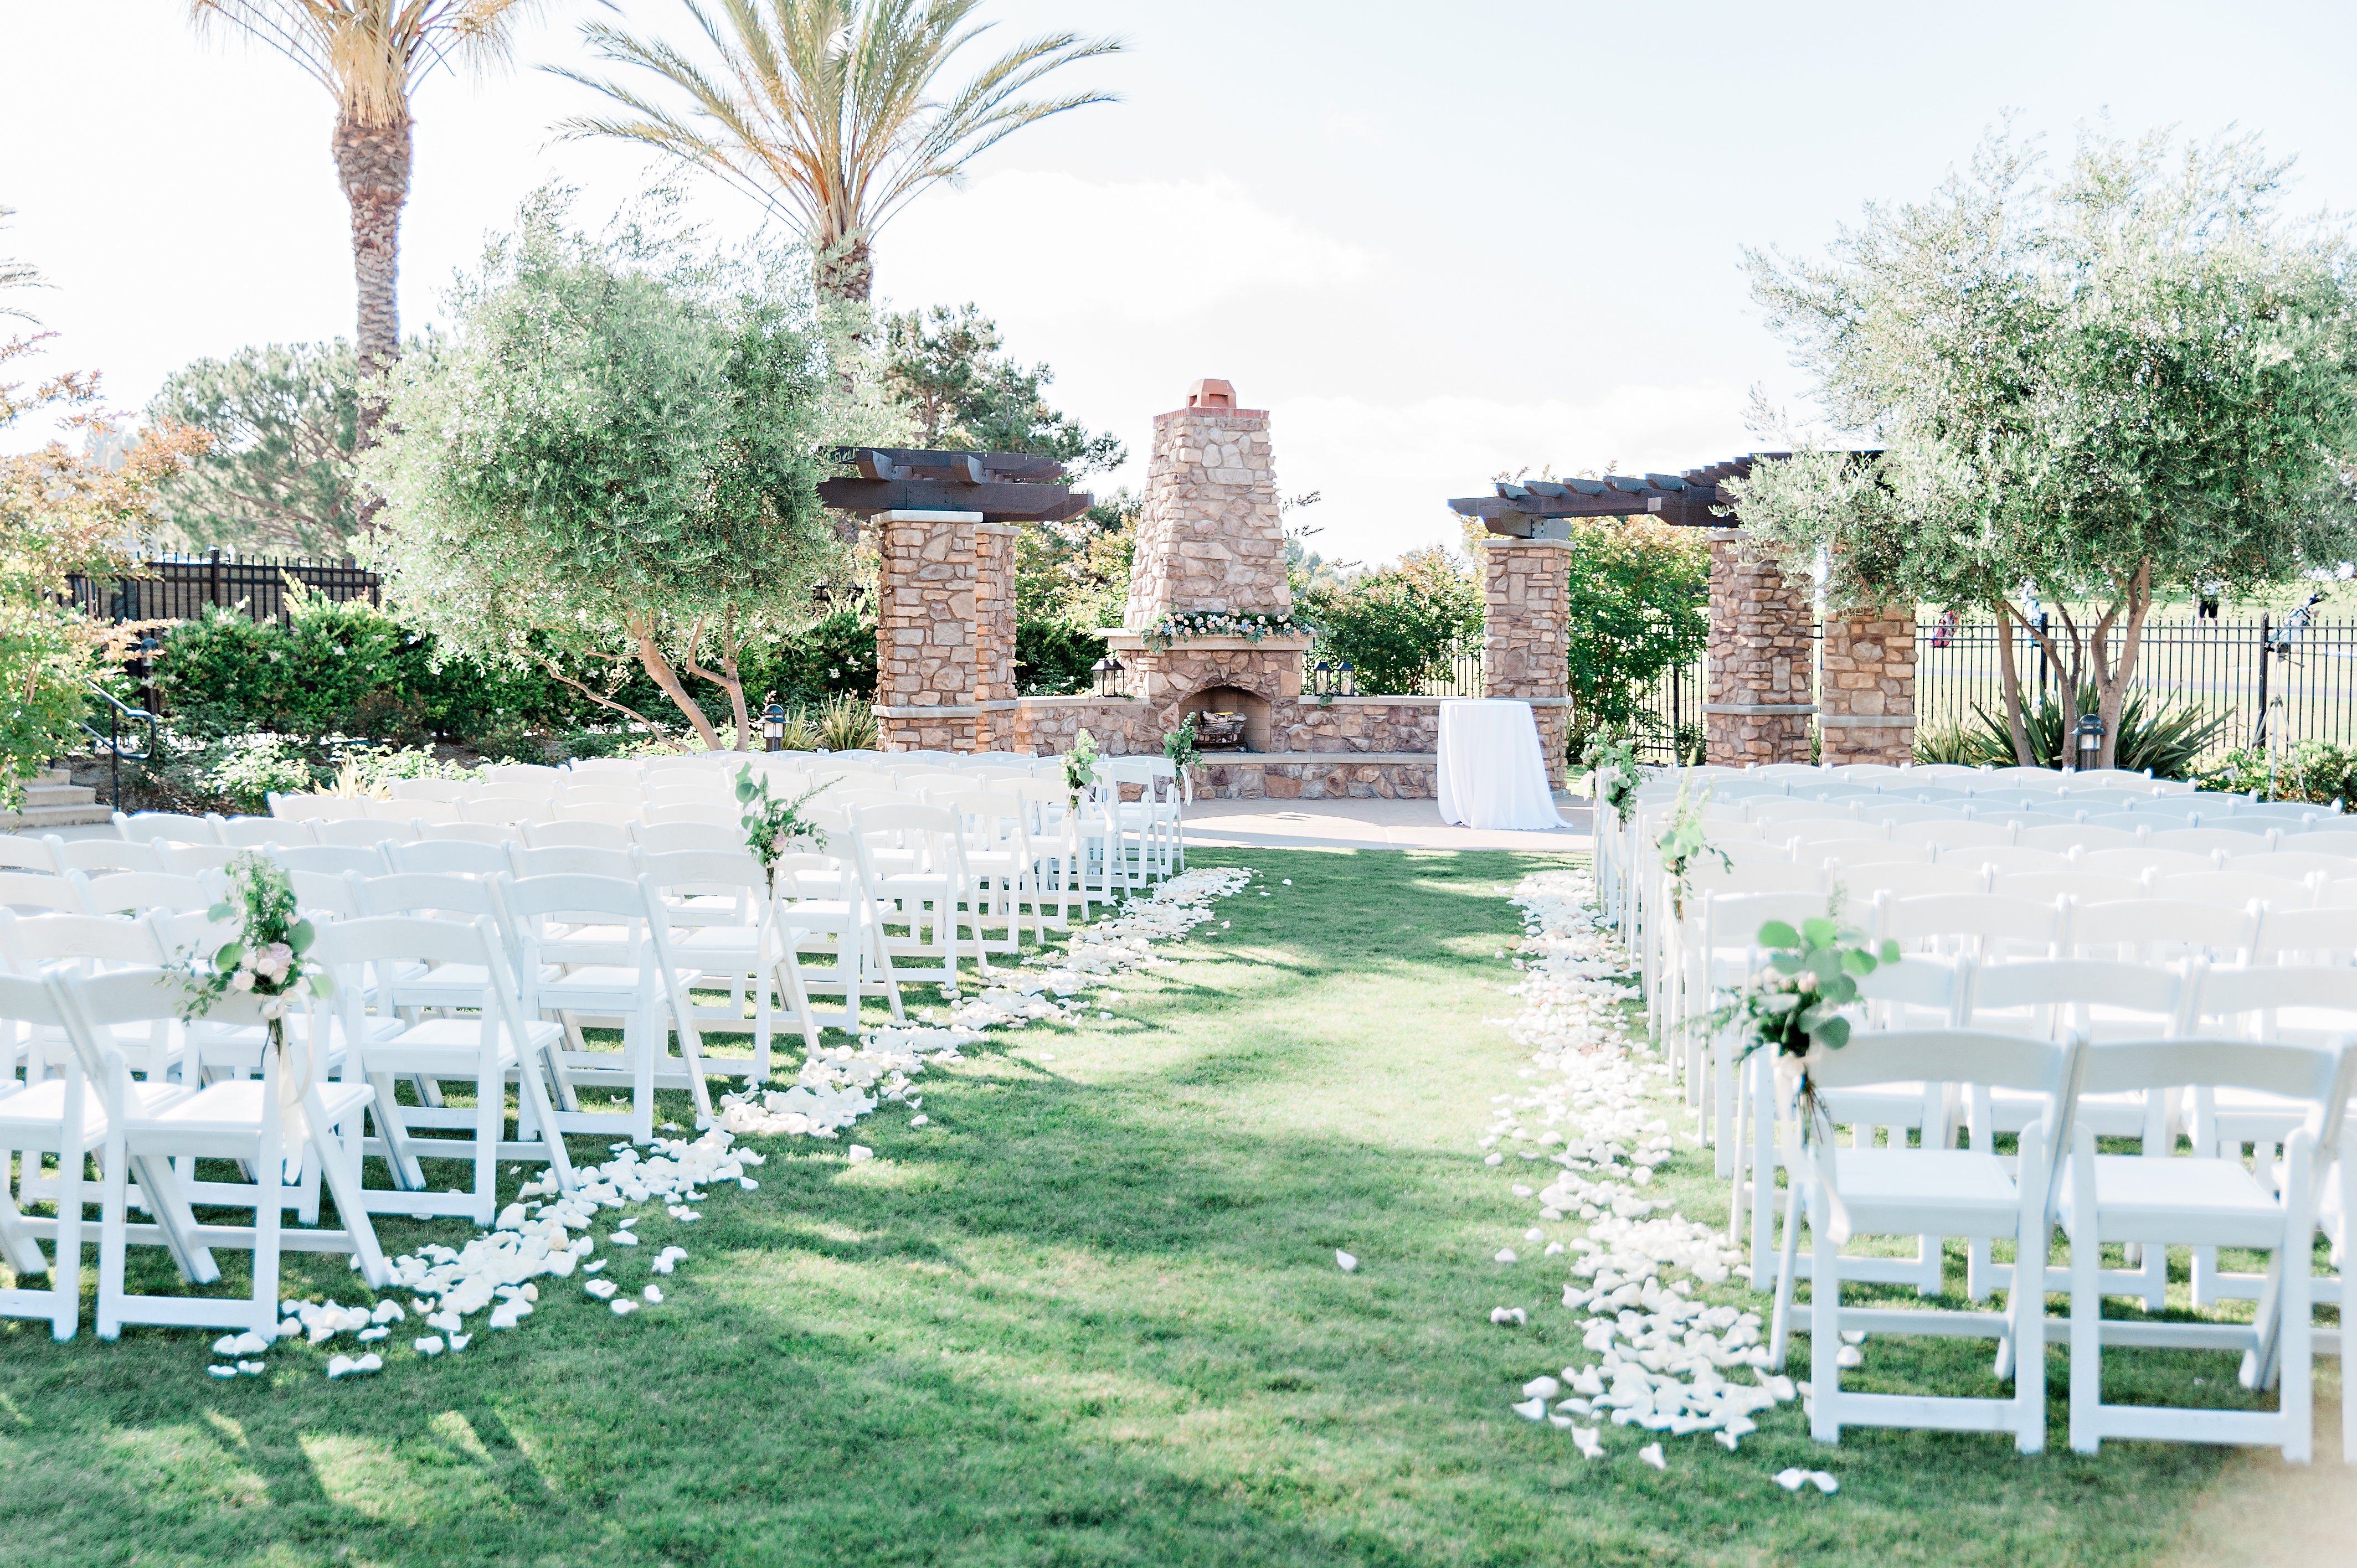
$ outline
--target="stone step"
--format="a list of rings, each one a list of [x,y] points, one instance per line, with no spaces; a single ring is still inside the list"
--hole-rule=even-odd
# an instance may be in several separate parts
[[[23,790],[23,807],[34,808],[88,806],[96,802],[97,795],[93,789],[59,782],[38,782],[27,784]]]
[[[112,808],[95,802],[84,804],[30,806],[15,814],[0,813],[0,832],[25,833],[53,828],[109,823],[112,820]]]

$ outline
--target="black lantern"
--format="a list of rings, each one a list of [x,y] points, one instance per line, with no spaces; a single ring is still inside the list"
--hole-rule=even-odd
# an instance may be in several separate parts
[[[834,594],[829,583],[822,579],[813,585],[811,594],[813,604],[822,617],[829,614]]]
[[[1122,681],[1125,668],[1110,653],[1092,666],[1095,694],[1102,697],[1112,697],[1123,694]]]
[[[1339,666],[1339,688],[1341,695],[1355,695],[1355,676],[1354,666],[1351,661],[1345,660]]]
[[[2089,712],[2080,715],[2076,731],[2079,770],[2091,772],[2097,767],[2105,732],[2104,722],[2098,713]]]
[[[787,718],[786,711],[779,702],[776,693],[772,691],[767,694],[761,716],[761,723],[766,750],[772,753],[782,751]]]
[[[1329,660],[1320,660],[1315,665],[1311,674],[1310,688],[1312,695],[1325,695],[1329,692],[1332,677],[1332,668]]]

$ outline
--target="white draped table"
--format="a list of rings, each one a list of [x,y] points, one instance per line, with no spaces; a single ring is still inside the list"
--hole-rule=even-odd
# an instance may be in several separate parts
[[[1453,699],[1440,703],[1437,800],[1443,821],[1479,829],[1548,830],[1564,826],[1554,805],[1552,784],[1530,703],[1512,700]]]

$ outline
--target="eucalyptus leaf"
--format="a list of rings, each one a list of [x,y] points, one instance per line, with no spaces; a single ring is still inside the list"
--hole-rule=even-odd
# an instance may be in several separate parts
[[[1759,945],[1768,948],[1792,948],[1800,946],[1801,935],[1789,923],[1779,920],[1770,920],[1760,927],[1756,940]]]

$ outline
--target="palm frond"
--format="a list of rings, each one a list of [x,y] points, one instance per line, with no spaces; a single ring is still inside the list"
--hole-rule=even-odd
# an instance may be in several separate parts
[[[396,124],[408,117],[410,96],[422,77],[437,69],[494,70],[511,62],[517,25],[544,5],[545,0],[188,0],[190,19],[201,29],[222,25],[283,53],[337,97],[341,113],[362,124]]]

